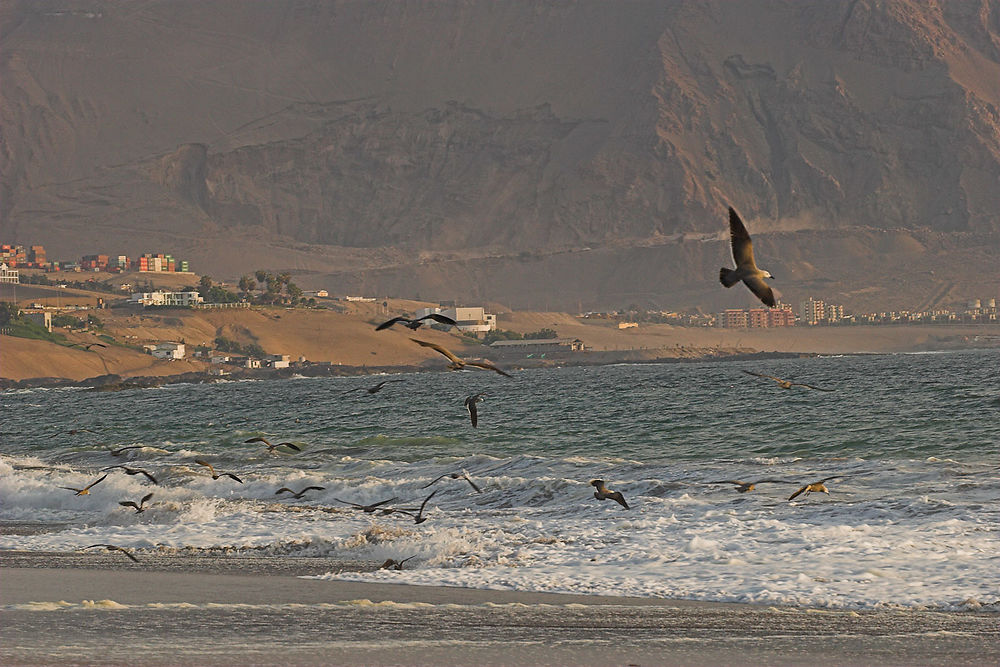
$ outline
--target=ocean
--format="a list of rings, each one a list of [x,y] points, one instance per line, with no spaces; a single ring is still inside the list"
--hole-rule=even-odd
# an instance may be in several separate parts
[[[751,361],[621,365],[514,371],[511,380],[488,371],[230,382],[105,393],[73,388],[16,390],[1,393],[0,525],[18,526],[0,536],[2,549],[65,553],[95,543],[112,543],[136,554],[237,553],[374,562],[411,558],[402,570],[337,570],[312,576],[325,579],[805,606],[836,609],[998,610],[1000,601],[1000,351],[819,357]],[[407,514],[364,513],[342,502],[416,508],[434,491],[419,525]],[[58,487],[84,487],[118,464],[147,470],[160,484],[115,468],[85,496]],[[836,391],[787,390],[743,370],[787,378]],[[593,478],[622,493],[631,509],[594,497]],[[473,428],[462,400],[482,391],[478,428]],[[803,484],[829,477],[828,492],[788,497]],[[257,436],[301,446],[302,452],[243,442]],[[773,480],[743,494],[723,480]],[[154,493],[141,515],[118,503]],[[196,458],[240,477],[214,480]],[[320,486],[297,500],[276,490]],[[396,380],[374,395],[359,390],[386,379]],[[110,448],[141,445],[115,458]]]

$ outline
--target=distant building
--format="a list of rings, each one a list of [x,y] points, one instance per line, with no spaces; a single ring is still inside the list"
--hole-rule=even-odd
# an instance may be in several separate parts
[[[203,299],[197,291],[183,292],[175,292],[153,291],[155,292],[132,293],[128,303],[145,307],[152,306],[174,306],[189,307],[202,303]]]
[[[439,308],[424,308],[416,311],[413,317],[418,318],[434,313],[441,314],[456,321],[456,328],[463,332],[478,334],[496,330],[496,315],[488,313],[481,307],[461,307]]]
[[[157,358],[174,360],[183,359],[185,355],[185,347],[184,343],[165,342],[156,344],[151,351],[152,356]]]
[[[36,324],[43,327],[50,332],[52,331],[52,314],[48,311],[22,311],[23,315]]]
[[[539,352],[562,351],[581,351],[585,350],[583,340],[568,338],[557,338],[555,339],[526,339],[493,341],[489,346],[499,351]]]
[[[620,321],[617,325],[617,329],[637,328],[639,323],[635,322]]]
[[[310,297],[325,298],[329,296],[328,290],[321,289],[319,290],[309,290],[303,291],[303,296]]]
[[[0,283],[19,284],[20,282],[18,270],[9,268],[6,263],[0,263]]]
[[[803,323],[810,325],[814,325],[824,320],[826,315],[823,301],[814,299],[810,297],[800,303],[800,318]]]
[[[282,368],[288,368],[290,364],[290,356],[283,354],[272,354],[265,357],[263,361],[263,366],[277,369]]]
[[[791,307],[780,303],[771,308],[735,309],[728,309],[720,313],[716,321],[716,325],[722,328],[763,328],[786,327],[795,326],[795,317]]]

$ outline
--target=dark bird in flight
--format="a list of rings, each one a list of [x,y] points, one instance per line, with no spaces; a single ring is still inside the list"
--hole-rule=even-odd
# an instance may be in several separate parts
[[[754,259],[751,239],[742,221],[734,209],[729,207],[732,252],[736,267],[735,271],[724,267],[720,269],[720,282],[728,288],[741,281],[767,306],[774,307],[776,303],[772,289],[764,282],[765,278],[774,278],[768,271],[761,270],[757,267]]]
[[[80,548],[80,551],[93,548],[101,547],[109,551],[117,551],[122,553],[134,562],[138,563],[139,560],[124,548],[115,545],[107,544],[95,544]]]
[[[793,493],[788,499],[789,501],[804,493],[820,492],[828,494],[830,493],[824,482],[834,479],[842,478],[844,476],[832,476],[803,486]]]
[[[275,492],[275,495],[279,495],[286,492],[292,494],[291,498],[299,499],[310,490],[325,490],[325,487],[319,486],[308,486],[298,492],[295,492],[291,489],[287,487],[282,487]]]
[[[398,499],[397,497],[392,497],[392,498],[366,505],[355,503],[334,498],[335,501],[344,504],[349,505],[356,509],[362,510],[366,513],[374,513],[380,506],[394,501]],[[400,509],[395,511],[401,511]]]
[[[420,488],[427,488],[432,485],[445,478],[458,479],[463,479],[468,482],[473,489],[478,493],[482,493],[482,490],[472,481],[464,470],[460,473],[455,472],[442,475]]]
[[[733,484],[739,487],[735,490],[740,493],[746,493],[755,489],[756,485],[763,483],[789,483],[788,480],[770,479],[762,479],[751,482],[746,482],[735,480],[724,480],[709,482],[712,484]]]
[[[409,560],[416,557],[416,555],[397,561],[393,559],[388,559],[381,565],[379,569],[403,570],[403,564]]]
[[[478,416],[477,403],[485,401],[484,400],[485,393],[480,393],[471,395],[465,398],[464,404],[467,409],[468,410],[472,426],[477,428],[478,420]]]
[[[244,441],[244,444],[260,442],[267,446],[268,452],[275,453],[276,447],[287,447],[295,451],[301,452],[302,451],[300,447],[290,442],[285,442],[276,444],[272,444],[266,439],[262,437],[255,437]]]
[[[144,504],[153,497],[154,493],[149,493],[140,500],[138,504],[133,501],[120,501],[119,505],[127,507],[131,507],[135,509],[137,514],[145,511]]]
[[[590,484],[595,487],[594,497],[599,500],[611,499],[616,501],[626,510],[630,509],[621,492],[615,491],[610,491],[605,485],[604,480],[597,479],[591,480]]]
[[[750,371],[744,369],[743,372],[750,375],[767,379],[774,381],[783,389],[790,389],[794,386],[801,386],[810,389],[827,392],[836,391],[833,389],[822,388],[803,383],[793,382],[773,376],[758,373]]]
[[[132,446],[127,446],[109,451],[112,456],[119,456],[126,451],[136,449],[141,449],[145,448],[145,445],[136,445]]]
[[[208,468],[213,480],[217,480],[221,477],[229,477],[241,484],[243,484],[242,480],[234,474],[226,472],[217,474],[213,466],[210,463],[196,458],[195,463],[204,466]]]
[[[414,523],[419,524],[424,522],[428,519],[423,515],[424,509],[428,502],[437,492],[437,489],[424,499],[424,500],[420,506],[419,510],[416,516],[414,516]]]
[[[132,476],[139,474],[143,475],[155,485],[158,485],[158,481],[152,474],[145,470],[132,468],[122,465],[116,465],[107,467],[101,470],[105,470],[119,469],[123,470],[125,474]]]
[[[490,362],[485,360],[479,361],[468,361],[458,357],[442,346],[434,343],[411,338],[411,340],[422,346],[430,348],[438,352],[449,359],[450,363],[448,367],[451,370],[460,370],[467,366],[472,366],[494,371],[506,377],[511,377],[511,376]]]
[[[404,379],[393,379],[380,382],[373,386],[368,388],[362,387],[358,387],[342,392],[345,394],[357,391],[363,390],[370,394],[375,394],[382,390],[385,384],[392,382],[402,382]]]
[[[79,347],[82,349],[88,350],[92,347],[96,347],[107,348],[107,345],[100,343],[94,342],[89,343],[73,343],[68,346],[71,347]]]
[[[106,474],[82,489],[70,487],[60,486],[59,488],[70,490],[75,492],[75,495],[89,495],[90,489],[103,481],[109,475]]]
[[[391,319],[377,326],[374,330],[379,331],[392,327],[395,323],[406,322],[405,326],[413,330],[420,328],[423,324],[424,320],[430,319],[442,324],[453,326],[457,325],[456,321],[446,316],[436,313],[432,313],[422,317],[413,319],[403,316],[399,316]]]

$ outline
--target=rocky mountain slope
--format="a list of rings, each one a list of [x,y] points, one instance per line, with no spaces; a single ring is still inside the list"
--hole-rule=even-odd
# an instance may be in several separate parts
[[[100,250],[129,253],[160,249],[190,258],[197,269],[229,277],[260,266],[296,272],[300,285],[420,298],[494,299],[517,307],[612,307],[634,302],[671,308],[741,306],[752,302],[744,290],[721,290],[715,276],[726,257],[725,210],[730,203],[743,213],[758,244],[758,255],[790,302],[810,294],[859,308],[902,308],[997,295],[1000,277],[1000,1],[774,0],[679,2],[328,2],[316,0],[246,3],[94,0],[68,3],[6,2],[0,10],[0,217],[4,242],[44,243],[56,257]]]

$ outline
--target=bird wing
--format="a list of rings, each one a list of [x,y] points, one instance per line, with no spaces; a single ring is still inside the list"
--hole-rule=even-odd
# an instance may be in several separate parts
[[[438,490],[435,490],[428,496],[424,499],[419,509],[418,516],[421,516],[426,505],[431,498],[436,494]]]
[[[365,506],[355,503],[347,501],[343,501],[343,500],[337,498],[333,498],[334,501],[339,502],[343,504],[349,505],[355,508],[361,509],[365,507]]]
[[[442,346],[431,342],[411,338],[411,340],[422,346],[430,348],[438,352],[456,364],[464,365],[465,361],[458,357]]]
[[[448,474],[444,474],[439,476],[432,481],[420,488],[426,488],[436,483],[442,479],[448,476]]]
[[[213,466],[209,463],[200,459],[196,459],[194,463],[207,467],[212,475],[215,476],[215,471]]]
[[[823,479],[818,482],[822,483],[826,483],[825,482],[830,480],[837,479],[845,477],[844,475],[838,475],[836,476],[828,477]]]
[[[94,342],[87,345],[86,346],[87,349],[94,346],[104,348],[108,347],[104,344]]]
[[[391,319],[378,325],[375,329],[376,331],[380,331],[391,327],[395,324],[399,322],[411,322],[410,318],[403,316],[399,316]]]
[[[756,269],[753,253],[752,242],[744,224],[739,216],[734,209],[730,206],[729,211],[730,220],[729,221],[733,257],[737,267]]]
[[[609,493],[609,497],[613,499],[626,509],[630,509],[629,505],[626,502],[622,493],[617,491],[610,494]]]
[[[773,380],[780,381],[779,378],[772,376],[759,373],[743,369],[740,370],[745,373],[754,376]]]
[[[452,326],[457,326],[457,322],[453,319],[438,313],[432,313],[418,319],[431,319],[437,322],[442,324],[446,324]]]
[[[121,501],[120,500],[119,505],[129,507],[131,507],[137,510],[139,509],[139,505],[138,505],[133,501]]]
[[[370,508],[375,508],[381,505],[392,502],[398,499],[398,497],[392,497],[392,498],[367,505],[361,507]]]
[[[279,443],[276,447],[284,446],[294,450],[297,451],[301,452],[302,450],[301,448],[294,444],[289,442],[285,442],[283,443]]]
[[[740,486],[744,486],[744,482],[736,480],[720,480],[716,481],[708,482],[711,484],[715,484],[726,483]]]
[[[463,474],[462,478],[466,480],[472,487],[477,493],[482,493],[482,490],[469,478],[467,474]]]
[[[792,385],[797,386],[802,386],[810,389],[827,392],[832,392],[836,390],[830,389],[822,388],[814,386],[804,383],[797,383],[793,382]]]
[[[367,388],[363,387],[357,387],[343,392],[344,394],[349,393],[360,390],[364,390]]]
[[[140,505],[144,504],[152,498],[154,494],[151,492],[144,496],[140,501]]]
[[[153,483],[153,484],[158,485],[158,480],[150,473],[144,470],[137,470],[135,474],[140,474],[144,475],[147,479]]]
[[[56,488],[71,490],[75,492],[80,493],[84,489],[80,489],[71,487],[60,486]]]
[[[109,475],[107,474],[106,474],[95,481],[86,486],[84,489],[86,491],[100,483]]]
[[[807,490],[809,485],[806,485],[801,487],[788,498],[789,501],[792,500]]]
[[[750,277],[744,278],[743,282],[764,304],[770,307],[774,307],[776,302],[772,288],[766,284],[762,278],[755,275]]]
[[[275,492],[275,495],[279,495],[284,492],[293,493],[294,495],[294,491],[286,487],[282,487]]]
[[[111,451],[111,455],[115,456],[119,455],[125,451],[133,449],[140,449],[144,447],[144,446],[128,446],[116,449]]]
[[[468,410],[470,417],[471,423],[473,427],[477,427],[478,419],[478,411],[475,400],[466,399],[466,406]]]
[[[271,445],[268,440],[262,437],[255,437],[244,441],[244,444],[259,442],[261,442],[270,447]]]
[[[506,377],[513,377],[493,364],[489,362],[485,361],[469,361],[465,364],[485,369],[494,371]]]
[[[239,477],[232,473],[223,473],[219,476],[227,476],[236,481],[239,483],[243,484],[244,483]]]
[[[754,486],[761,483],[792,483],[788,480],[774,479],[763,479],[753,482]]]

